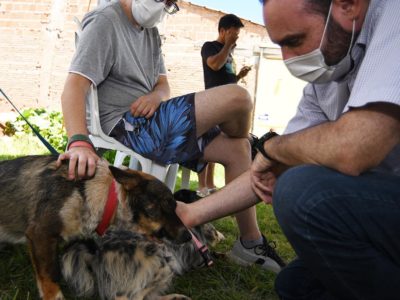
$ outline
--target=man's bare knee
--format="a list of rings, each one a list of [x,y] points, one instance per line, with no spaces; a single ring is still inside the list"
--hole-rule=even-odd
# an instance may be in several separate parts
[[[247,90],[237,85],[230,85],[226,87],[230,89],[227,92],[228,97],[229,95],[230,107],[233,109],[237,110],[238,112],[245,113],[250,113],[253,109],[253,102],[251,96]]]

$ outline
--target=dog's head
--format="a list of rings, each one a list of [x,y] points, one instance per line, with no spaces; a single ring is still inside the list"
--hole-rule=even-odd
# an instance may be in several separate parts
[[[183,243],[188,241],[192,238],[190,234],[175,212],[176,204],[172,193],[167,186],[153,176],[139,171],[129,170],[123,170],[110,166],[110,169],[115,179],[121,186],[120,195],[122,202],[131,212],[131,218],[130,222],[136,226],[142,234],[160,239],[168,239],[177,243]]]

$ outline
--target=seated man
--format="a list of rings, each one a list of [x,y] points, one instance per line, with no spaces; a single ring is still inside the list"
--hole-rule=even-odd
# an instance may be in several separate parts
[[[271,40],[280,45],[285,64],[294,76],[310,82],[305,88],[295,116],[289,123],[284,135],[266,134],[257,146],[259,150],[250,171],[243,174],[220,191],[191,205],[178,204],[177,213],[186,225],[193,226],[244,209],[257,203],[257,196],[267,203],[272,203],[277,219],[298,257],[279,273],[275,286],[280,299],[399,299],[400,288],[400,64],[398,54],[400,35],[400,1],[340,0],[263,0],[264,21]]]
[[[120,0],[91,12],[82,20],[83,30],[62,95],[62,105],[65,124],[69,139],[67,153],[60,155],[59,161],[69,158],[69,173],[72,180],[75,176],[75,170],[79,178],[93,175],[98,157],[90,141],[85,120],[85,97],[92,83],[97,87],[99,100],[100,120],[104,131],[143,156],[164,164],[179,163],[197,172],[202,170],[208,162],[219,162],[225,167],[226,182],[229,182],[249,168],[251,162],[248,136],[252,106],[250,97],[246,90],[234,85],[183,96],[168,100],[170,92],[161,50],[161,43],[156,25],[162,20],[166,13],[174,13],[179,9],[175,1],[151,0]],[[261,234],[256,221],[255,206],[236,215],[241,237],[235,244],[231,257],[243,264],[257,263],[266,268],[278,272],[283,263]]]

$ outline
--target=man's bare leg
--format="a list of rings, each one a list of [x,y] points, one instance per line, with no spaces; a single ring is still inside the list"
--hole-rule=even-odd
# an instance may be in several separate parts
[[[251,114],[253,105],[250,96],[246,90],[236,85],[227,85],[204,91],[195,95],[197,135],[200,136],[211,128],[218,125],[223,132],[205,147],[204,156],[205,161],[221,163],[225,168],[225,180],[231,190],[231,182],[238,177],[243,180],[240,176],[250,168],[251,162],[251,155],[249,137]],[[261,234],[257,222],[255,205],[250,207],[235,214],[241,237],[235,242],[229,255],[235,262],[244,265],[258,264],[264,268],[275,272],[279,272],[284,263],[274,249]],[[251,201],[253,195],[249,181],[248,183],[250,190],[246,190],[246,199],[235,198],[238,195],[230,195],[238,201]],[[213,194],[218,202],[222,200],[217,197],[228,196],[230,194],[222,193],[227,187],[220,193]]]
[[[225,168],[225,183],[227,184],[250,168],[251,160],[248,138],[252,108],[251,98],[246,90],[236,85],[226,85],[196,94],[195,101],[197,134],[199,136],[214,126],[219,125],[223,133],[212,141],[206,148],[204,154],[204,159],[207,161],[221,163]],[[256,211],[254,206],[235,215],[242,238],[246,240],[255,240],[260,238],[261,236],[256,219]]]
[[[247,139],[241,138],[228,138],[225,134],[221,134],[213,140],[206,148],[204,154],[204,159],[207,161],[211,161],[221,163],[225,168],[225,183],[227,184],[250,168],[251,161],[250,154],[250,145]],[[256,210],[254,206],[235,214],[240,233],[242,239],[247,240],[258,240],[261,236],[256,218]]]
[[[247,138],[249,134],[251,120],[251,116],[253,105],[252,100],[248,92],[243,88],[235,84],[231,84],[209,89],[195,94],[195,107],[197,135],[200,136],[213,127],[218,125],[221,129],[228,137]]]

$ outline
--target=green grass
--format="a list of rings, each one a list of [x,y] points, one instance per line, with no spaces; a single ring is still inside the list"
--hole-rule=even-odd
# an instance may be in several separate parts
[[[174,284],[171,288],[171,292],[185,294],[196,300],[273,300],[278,299],[273,288],[275,275],[256,266],[248,267],[241,267],[232,263],[225,258],[217,260],[212,268],[205,268],[191,272],[175,279]],[[33,272],[25,245],[8,245],[0,249],[0,300],[22,300],[39,299]],[[275,241],[280,255],[288,262],[294,257],[294,252],[283,235],[273,214],[272,207],[262,204],[258,204],[257,209],[258,222],[261,230],[268,239]],[[215,227],[225,235],[226,239],[213,249],[218,252],[228,252],[239,234],[233,217],[226,217],[214,222]],[[26,152],[28,148],[17,142],[11,145],[19,151],[9,152],[4,152],[5,144],[0,138],[0,160],[10,159],[20,155],[43,153],[43,149],[33,149],[37,152]],[[217,186],[221,187],[224,183],[222,166],[216,165],[215,180]],[[197,176],[192,171],[191,175],[190,188],[194,191],[197,187]],[[66,287],[62,285],[63,292],[67,299],[74,299]],[[180,188],[181,176],[180,171],[177,180],[177,188]],[[8,150],[12,143],[8,142]]]

